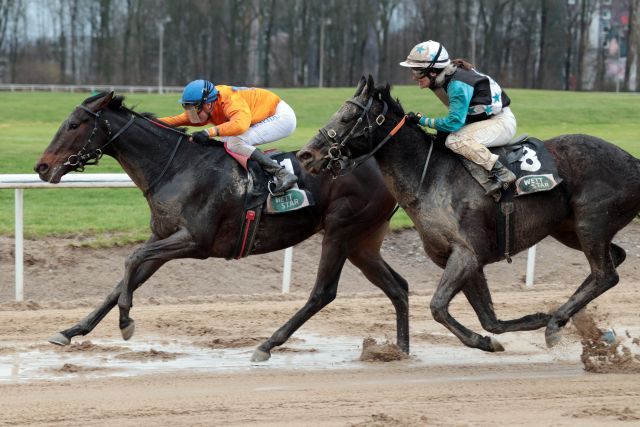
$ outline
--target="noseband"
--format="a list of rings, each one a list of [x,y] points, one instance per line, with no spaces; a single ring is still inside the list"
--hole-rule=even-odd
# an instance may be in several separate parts
[[[323,138],[325,143],[329,146],[327,154],[324,159],[329,160],[325,168],[330,171],[334,178],[341,176],[341,171],[347,171],[356,167],[363,163],[375,154],[404,124],[406,120],[406,116],[402,118],[389,134],[369,152],[355,159],[351,159],[351,151],[347,145],[347,143],[354,135],[356,129],[366,118],[367,122],[366,126],[362,129],[362,133],[355,137],[367,136],[369,144],[369,148],[373,146],[373,132],[386,121],[386,116],[388,109],[387,103],[383,101],[383,112],[377,116],[374,122],[371,121],[369,114],[373,101],[373,96],[369,96],[366,105],[352,99],[345,101],[360,108],[362,112],[350,130],[339,141],[333,128],[328,129],[322,128],[318,131]]]
[[[128,122],[112,136],[111,126],[109,121],[101,118],[102,110],[95,112],[80,104],[78,107],[94,117],[94,126],[84,146],[75,154],[70,155],[65,163],[62,164],[65,166],[70,166],[74,171],[83,172],[86,165],[97,165],[103,154],[104,148],[110,144],[116,139],[128,128],[133,124],[136,117],[132,115]],[[106,143],[96,149],[88,150],[93,138],[98,130],[101,120],[105,124],[109,138]]]

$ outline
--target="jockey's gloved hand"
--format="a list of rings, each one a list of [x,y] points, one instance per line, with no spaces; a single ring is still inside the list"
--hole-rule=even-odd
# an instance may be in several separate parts
[[[201,131],[195,132],[191,135],[191,140],[196,143],[202,145],[209,145],[211,144],[211,140],[209,136],[209,133],[205,130]]]
[[[425,119],[422,113],[418,112],[409,112],[407,115],[408,120],[416,124],[423,126],[425,126]]]

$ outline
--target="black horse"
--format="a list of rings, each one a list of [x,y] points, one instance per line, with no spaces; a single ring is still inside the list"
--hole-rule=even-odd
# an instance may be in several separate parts
[[[614,235],[640,212],[640,161],[621,149],[598,138],[586,135],[565,135],[544,142],[554,159],[563,182],[553,190],[514,199],[515,207],[514,253],[524,250],[549,235],[566,245],[584,253],[592,271],[567,302],[551,314],[537,313],[516,320],[502,321],[496,318],[483,270],[484,265],[502,260],[505,255],[498,253],[497,224],[497,204],[486,196],[453,153],[437,143],[431,146],[435,138],[414,125],[403,121],[404,111],[397,100],[392,99],[389,86],[376,88],[372,79],[363,77],[354,96],[343,105],[328,124],[297,155],[306,169],[316,173],[328,167],[336,173],[357,166],[367,156],[374,155],[393,194],[412,220],[421,236],[426,254],[445,271],[431,300],[430,308],[434,318],[444,325],[466,345],[488,351],[502,351],[502,347],[497,340],[474,333],[456,321],[448,312],[449,302],[461,290],[476,312],[484,329],[493,333],[521,330],[531,330],[546,326],[545,337],[548,346],[554,345],[560,338],[560,330],[572,316],[601,294],[618,283],[617,266],[624,261],[626,254],[622,248],[612,243]]]
[[[117,303],[120,310],[119,325],[124,339],[129,339],[134,333],[134,322],[129,316],[133,292],[167,261],[178,258],[229,257],[238,238],[247,178],[245,170],[226,153],[222,146],[206,147],[187,142],[180,144],[177,139],[186,137],[179,130],[163,127],[148,117],[134,112],[124,106],[122,97],[103,93],[87,99],[68,116],[34,168],[42,180],[57,184],[68,171],[84,169],[84,165],[95,164],[103,153],[114,157],[145,195],[151,212],[152,237],[126,259],[124,277],[101,305],[76,325],[53,336],[49,342],[66,346],[74,336],[88,334]],[[380,249],[396,201],[386,187],[376,163],[372,160],[351,176],[334,180],[328,173],[317,177],[303,173],[303,179],[315,197],[315,205],[285,214],[263,215],[254,242],[252,253],[259,254],[289,247],[324,229],[322,252],[315,285],[306,304],[254,352],[252,361],[268,360],[272,347],[281,345],[305,322],[335,298],[340,274],[347,258],[360,269],[368,279],[389,297],[396,311],[397,343],[405,352],[409,352],[408,315],[408,283],[383,260]]]

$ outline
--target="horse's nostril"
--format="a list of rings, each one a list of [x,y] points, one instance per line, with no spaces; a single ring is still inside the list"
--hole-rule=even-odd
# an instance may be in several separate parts
[[[305,162],[311,160],[312,156],[310,152],[308,151],[302,151],[298,153],[298,158],[301,162]]]
[[[39,163],[34,167],[34,171],[37,173],[42,173],[46,172],[49,168],[49,166],[45,163]]]

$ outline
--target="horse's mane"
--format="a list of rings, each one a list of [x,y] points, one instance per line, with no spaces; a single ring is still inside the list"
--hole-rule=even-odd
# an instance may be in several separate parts
[[[401,117],[405,115],[404,110],[398,98],[394,99],[391,95],[391,85],[387,83],[387,85],[375,87],[373,95],[374,97],[387,103],[387,104],[393,113]]]
[[[114,95],[108,104],[108,108],[114,110],[123,110],[130,113],[155,122],[162,123],[157,117],[154,113],[148,112],[143,112],[139,113],[132,109],[128,107],[124,104],[125,96],[121,95]],[[101,98],[107,95],[107,92],[101,92],[88,98],[82,104],[88,104]],[[181,127],[171,127],[174,129],[181,132],[186,133],[188,128]],[[165,125],[169,127],[171,126]]]
[[[397,115],[398,117],[402,117],[406,114],[398,98],[394,99],[391,95],[391,85],[387,83],[387,84],[383,86],[379,86],[375,88],[373,95],[376,99],[386,102],[389,107],[390,111]],[[408,120],[407,121],[404,126],[409,126],[416,129],[420,130],[424,136],[425,140],[430,140],[435,137],[424,130],[425,129],[418,125]]]

